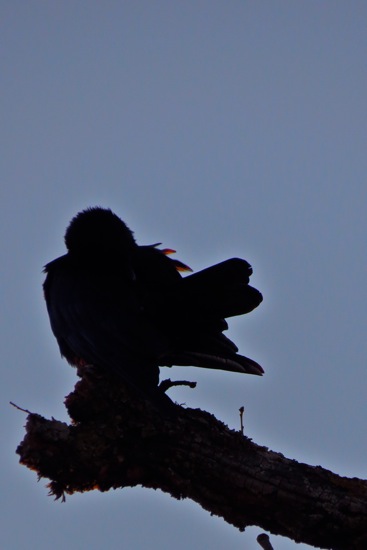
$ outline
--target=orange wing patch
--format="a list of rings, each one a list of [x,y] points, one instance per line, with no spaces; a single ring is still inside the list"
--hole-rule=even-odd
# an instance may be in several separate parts
[[[173,259],[172,261],[173,261],[177,271],[182,272],[191,272],[193,271],[190,267],[183,263],[178,260]]]
[[[188,266],[182,262],[178,260],[174,259],[170,259],[174,264],[177,271],[182,272],[192,272],[193,270]],[[157,249],[163,254],[168,256],[176,253],[176,250],[169,248],[165,248],[163,249]],[[161,245],[163,243],[156,243],[152,245],[150,245],[150,246],[155,248]]]

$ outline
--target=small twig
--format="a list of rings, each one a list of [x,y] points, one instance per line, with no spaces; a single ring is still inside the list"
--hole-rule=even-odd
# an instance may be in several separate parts
[[[244,427],[243,420],[244,408],[242,405],[239,410],[240,416],[240,430],[243,435],[244,433]]]
[[[159,385],[159,389],[163,392],[166,393],[166,391],[172,387],[179,386],[187,386],[191,388],[195,388],[197,384],[196,382],[184,381],[172,381],[169,379],[165,379],[167,380],[163,380]]]
[[[275,550],[270,542],[269,536],[265,533],[263,533],[259,535],[258,534],[257,541],[261,547],[265,550]]]
[[[33,414],[32,412],[27,409],[25,409],[21,407],[10,401],[9,403],[18,410],[19,410],[28,414]]]

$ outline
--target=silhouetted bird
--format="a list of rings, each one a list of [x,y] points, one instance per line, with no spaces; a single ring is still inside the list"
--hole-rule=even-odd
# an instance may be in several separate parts
[[[261,375],[264,371],[256,362],[237,353],[238,349],[222,332],[228,328],[225,318],[250,312],[260,304],[263,295],[248,284],[253,268],[243,259],[231,259],[182,278],[179,271],[192,271],[187,266],[167,256],[175,251],[168,249],[160,250],[157,245],[141,246],[136,244],[133,234],[123,221],[109,209],[96,207],[84,210],[73,218],[65,234],[66,254],[45,265],[46,278],[44,289],[51,326],[63,356],[74,366],[93,364],[116,372],[132,385],[148,392],[157,386],[159,377],[159,366],[187,365]]]

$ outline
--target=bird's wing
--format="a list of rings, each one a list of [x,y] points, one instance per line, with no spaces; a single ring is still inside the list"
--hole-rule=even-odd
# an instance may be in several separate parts
[[[72,363],[77,364],[78,360],[111,369],[121,374],[129,381],[145,381],[148,385],[153,377],[156,383],[158,376],[158,368],[155,360],[167,345],[164,337],[146,317],[144,307],[134,289],[134,281],[123,282],[112,275],[100,279],[92,273],[84,273],[74,268],[65,260],[57,265],[49,265],[46,269],[48,273],[45,283],[45,295],[52,328],[60,347],[61,353]]]

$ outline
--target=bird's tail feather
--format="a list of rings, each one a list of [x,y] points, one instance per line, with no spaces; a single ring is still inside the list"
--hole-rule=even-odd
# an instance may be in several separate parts
[[[187,322],[180,326],[179,335],[176,344],[170,352],[164,354],[160,359],[159,364],[163,366],[179,365],[184,366],[190,365],[204,368],[215,369],[258,375],[262,375],[264,371],[260,365],[251,359],[236,353],[238,349],[234,343],[221,333],[228,328],[225,318],[250,312],[262,302],[262,294],[248,284],[252,269],[250,265],[244,260],[233,258],[183,278],[180,295],[166,300],[166,307],[181,311]],[[181,342],[185,343],[184,349]]]
[[[252,272],[251,266],[244,260],[234,258],[218,264],[188,276],[183,281],[183,295],[186,305],[186,307],[191,304],[199,311],[204,312],[224,318],[239,315],[250,312],[258,306],[262,300],[262,295],[258,290],[248,285],[249,279]]]
[[[173,364],[179,366],[194,366],[203,368],[216,369],[262,376],[264,371],[260,365],[253,360],[244,356],[238,354],[218,355],[202,352],[188,351],[170,355],[164,358],[160,364],[164,366],[172,366]]]

